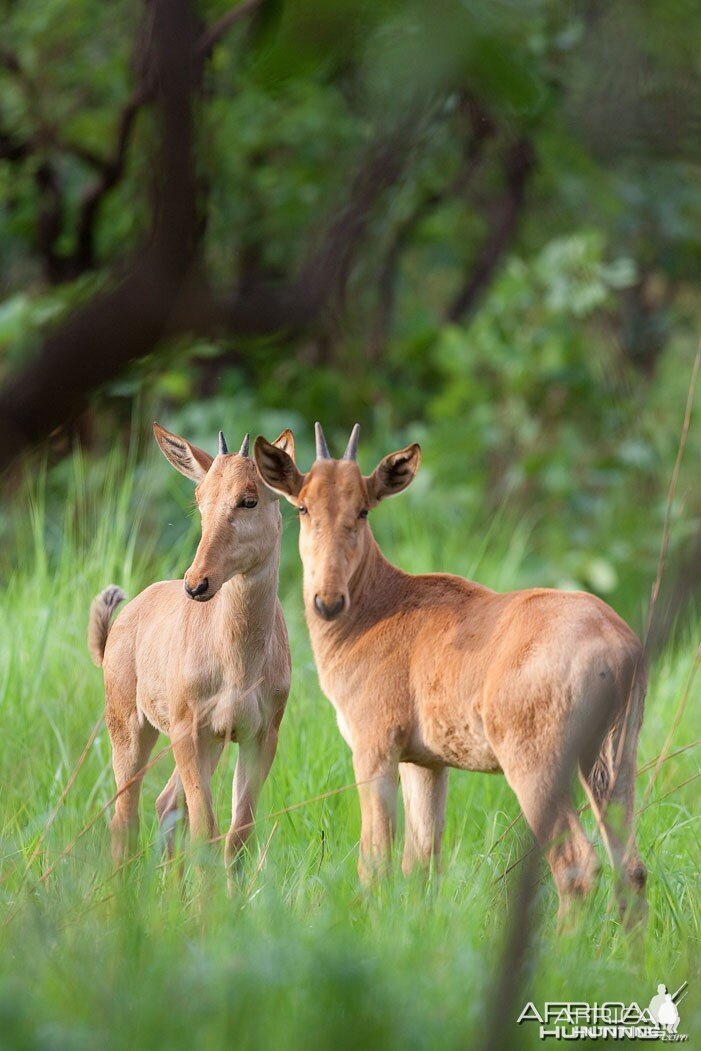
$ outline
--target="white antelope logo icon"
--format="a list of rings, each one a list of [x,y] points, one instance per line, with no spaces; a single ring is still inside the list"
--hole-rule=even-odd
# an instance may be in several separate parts
[[[677,1005],[687,991],[687,982],[684,982],[674,994],[669,993],[665,984],[658,984],[656,995],[652,997],[648,1009],[650,1016],[657,1025],[671,1033],[676,1033],[680,1018]]]

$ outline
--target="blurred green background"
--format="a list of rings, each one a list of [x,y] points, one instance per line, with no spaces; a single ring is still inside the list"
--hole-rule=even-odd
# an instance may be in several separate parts
[[[673,499],[668,499],[701,326],[701,6],[688,0],[495,0],[246,2],[230,22],[226,3],[203,0],[194,10],[199,41],[214,28],[192,105],[198,265],[208,284],[256,312],[256,324],[185,324],[99,384],[4,478],[0,515],[0,864],[0,1023],[9,1048],[180,1047],[322,1047],[477,1047],[489,1030],[488,1000],[514,883],[507,873],[527,847],[515,800],[502,779],[451,774],[444,883],[427,891],[396,882],[374,902],[356,896],[357,802],[352,792],[306,805],[276,821],[268,816],[352,782],[351,760],[316,681],[303,618],[295,522],[286,509],[280,587],[294,655],[293,690],[242,897],[228,900],[218,860],[203,894],[191,869],[183,886],[163,874],[152,803],[168,772],[160,767],[146,776],[141,851],[123,882],[110,872],[106,825],[112,786],[108,737],[103,726],[63,799],[103,700],[100,676],[83,646],[88,604],[113,579],[132,595],[155,579],[182,576],[198,540],[191,486],[164,463],[149,434],[153,418],[213,452],[219,427],[236,448],[243,435],[294,430],[302,469],[313,460],[312,422],[319,418],[337,455],[356,419],[362,423],[360,464],[367,473],[387,451],[416,440],[424,461],[412,489],[373,514],[373,527],[387,556],[410,571],[455,571],[502,590],[538,584],[594,590],[643,633],[663,542],[669,544],[658,607],[663,613],[641,743],[640,846],[650,870],[650,924],[641,944],[628,944],[609,905],[610,880],[604,879],[581,929],[565,942],[554,937],[554,891],[546,879],[537,899],[543,921],[525,971],[530,996],[646,999],[660,981],[691,984],[680,1031],[699,1031],[698,687],[701,550],[700,426],[693,414]],[[159,113],[146,91],[154,1],[3,0],[0,54],[0,390],[38,360],[54,334],[131,270],[160,215]],[[269,291],[289,287],[311,257],[301,321],[276,320]],[[217,775],[218,814],[225,825],[233,753]],[[514,1029],[511,1046],[540,1046],[534,1035]],[[669,734],[670,761],[653,769]]]

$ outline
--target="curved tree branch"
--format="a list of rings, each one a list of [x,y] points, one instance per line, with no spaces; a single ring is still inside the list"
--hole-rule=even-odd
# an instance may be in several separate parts
[[[491,281],[504,255],[511,245],[517,230],[519,217],[524,203],[527,184],[534,167],[535,157],[531,142],[526,138],[521,138],[508,149],[504,162],[505,192],[495,205],[488,234],[480,249],[472,266],[469,278],[456,295],[446,314],[446,320],[453,322],[464,321],[472,315]]]
[[[64,223],[64,203],[55,169],[48,160],[44,160],[38,167],[35,174],[35,182],[39,191],[40,205],[37,229],[38,248],[43,259],[46,275],[49,281],[53,283],[64,279],[63,261],[56,249],[57,242],[62,232]]]
[[[262,282],[256,286],[248,283],[230,299],[214,299],[211,321],[211,331],[224,330],[242,336],[266,336],[282,331],[289,333],[305,330],[313,325],[325,309],[342,301],[356,253],[366,233],[373,209],[384,192],[397,182],[404,170],[422,128],[422,122],[418,113],[410,112],[392,131],[378,130],[352,180],[346,201],[332,215],[318,237],[313,239],[296,276],[287,281],[276,284]]]
[[[93,268],[95,264],[95,228],[101,204],[111,189],[121,181],[125,171],[128,152],[137,116],[144,105],[153,100],[155,93],[153,85],[148,80],[137,87],[121,112],[118,123],[115,146],[111,157],[100,162],[98,178],[84,191],[77,227],[75,249],[72,259],[74,271],[76,275]]]
[[[151,238],[128,273],[75,312],[48,337],[39,355],[9,380],[0,392],[0,465],[8,464],[25,446],[44,437],[74,413],[88,393],[118,373],[129,360],[147,354],[170,330],[183,302],[187,302],[196,258],[199,227],[196,207],[193,156],[193,100],[200,85],[202,65],[194,59],[198,29],[186,0],[154,0],[150,59],[155,72],[156,100],[160,114],[161,142],[157,160],[158,205],[154,210]]]
[[[263,4],[263,0],[244,0],[241,4],[229,11],[207,29],[200,38],[197,45],[198,56],[203,60],[209,59],[216,45],[220,42],[233,26],[258,10]]]
[[[75,252],[73,258],[73,268],[76,273],[81,273],[94,267],[96,262],[94,248],[96,223],[103,200],[122,179],[125,171],[129,148],[138,115],[142,108],[152,102],[156,94],[156,87],[152,71],[144,64],[141,80],[121,112],[118,123],[115,145],[110,157],[102,162],[99,176],[84,194],[78,223]],[[194,60],[202,64],[209,60],[215,48],[233,26],[255,12],[262,4],[263,0],[245,0],[240,5],[228,12],[208,28],[199,36],[194,51]]]
[[[18,163],[35,153],[45,153],[48,142],[59,152],[74,155],[98,173],[83,192],[75,233],[75,247],[69,256],[59,255],[55,250],[55,243],[63,228],[58,226],[65,213],[60,185],[54,167],[45,159],[36,180],[42,200],[38,239],[47,279],[53,284],[77,277],[96,266],[95,245],[96,227],[102,204],[112,189],[120,183],[125,173],[129,151],[138,115],[145,106],[153,102],[158,93],[154,73],[148,62],[149,25],[138,41],[136,50],[140,68],[139,82],[119,114],[114,145],[109,157],[103,158],[79,143],[64,141],[56,129],[43,127],[37,136],[18,142],[8,134],[0,134],[0,159]],[[246,0],[231,10],[202,32],[200,27],[191,59],[201,64],[209,59],[217,45],[231,28],[262,6],[263,0]],[[20,79],[28,98],[33,97],[34,87],[22,67],[18,55],[4,48],[0,53],[0,65]]]
[[[377,359],[387,344],[393,317],[401,258],[419,224],[437,207],[453,196],[466,198],[482,165],[485,145],[495,132],[494,124],[484,111],[473,99],[466,97],[462,102],[458,115],[467,127],[463,134],[464,144],[462,162],[452,182],[441,190],[430,194],[419,201],[414,209],[396,229],[381,264],[377,278],[377,306],[369,341],[369,352],[371,359]]]

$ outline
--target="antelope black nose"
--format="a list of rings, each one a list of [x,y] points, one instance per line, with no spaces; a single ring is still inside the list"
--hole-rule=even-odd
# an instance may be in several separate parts
[[[186,579],[184,582],[184,587],[186,592],[191,598],[195,599],[203,595],[208,591],[209,585],[208,578],[204,578],[194,589],[188,583]]]
[[[340,595],[336,601],[329,606],[317,594],[314,601],[317,612],[326,620],[332,620],[341,612],[345,604],[344,596]]]

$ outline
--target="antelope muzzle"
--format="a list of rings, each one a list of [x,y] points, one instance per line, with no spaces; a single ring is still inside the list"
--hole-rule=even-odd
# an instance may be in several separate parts
[[[187,595],[193,600],[202,602],[207,600],[212,597],[208,578],[203,578],[193,585],[186,576],[184,583],[184,589]]]
[[[317,612],[324,620],[329,621],[333,620],[339,616],[345,607],[346,603],[344,595],[341,594],[334,598],[323,597],[317,594],[314,600],[314,605]]]

